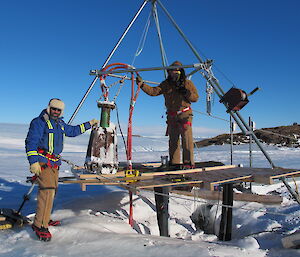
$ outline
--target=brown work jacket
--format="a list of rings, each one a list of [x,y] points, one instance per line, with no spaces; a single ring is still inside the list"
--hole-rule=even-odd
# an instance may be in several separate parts
[[[165,99],[165,105],[167,109],[167,112],[175,112],[180,111],[185,108],[190,106],[192,102],[196,102],[198,100],[199,96],[196,88],[192,81],[188,80],[185,81],[185,87],[187,90],[186,94],[184,94],[180,93],[176,87],[175,83],[167,79],[166,79],[159,85],[155,87],[152,87],[144,83],[142,86],[142,90],[147,94],[151,96],[157,96],[163,94],[163,95]],[[190,109],[189,113],[193,112]]]

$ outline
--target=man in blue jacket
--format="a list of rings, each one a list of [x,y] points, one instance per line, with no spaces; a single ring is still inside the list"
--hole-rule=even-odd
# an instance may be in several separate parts
[[[74,137],[83,133],[94,125],[98,123],[98,121],[94,119],[76,126],[72,126],[65,123],[62,118],[65,105],[60,99],[55,98],[50,100],[47,108],[42,111],[40,115],[31,121],[28,133],[25,141],[27,158],[30,164],[30,171],[37,176],[37,181],[39,185],[37,200],[37,208],[35,218],[32,227],[39,239],[43,241],[51,241],[51,234],[48,229],[49,223],[51,226],[50,217],[52,209],[54,197],[58,186],[59,167],[61,163],[60,155],[63,150],[64,137]]]

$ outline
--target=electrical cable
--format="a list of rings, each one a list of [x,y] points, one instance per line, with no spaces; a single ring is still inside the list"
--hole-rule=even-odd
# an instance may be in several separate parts
[[[119,117],[117,104],[115,102],[116,109],[116,113],[118,125],[121,135],[121,136],[123,140],[125,150],[126,154],[126,156],[128,156],[128,152],[127,147],[123,133],[121,127]]]

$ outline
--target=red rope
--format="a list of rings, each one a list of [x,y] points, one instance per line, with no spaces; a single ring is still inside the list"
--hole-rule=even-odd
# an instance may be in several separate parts
[[[134,74],[132,71],[131,76],[131,94],[129,110],[128,126],[127,135],[127,152],[126,154],[128,166],[127,167],[128,170],[132,170],[132,119],[135,103],[139,94],[140,90],[140,86],[139,84],[135,93],[135,85]],[[126,69],[129,67],[127,64],[119,63],[114,63],[109,65],[102,69],[102,71],[112,71],[118,69]],[[134,223],[133,216],[133,195],[131,191],[129,191],[130,204],[129,215],[129,224],[133,227]],[[101,86],[102,92],[104,97],[107,98],[108,96],[108,91],[106,86],[105,85],[105,79],[108,75],[109,74],[105,74],[101,76],[100,75]],[[135,75],[138,75],[137,71]]]

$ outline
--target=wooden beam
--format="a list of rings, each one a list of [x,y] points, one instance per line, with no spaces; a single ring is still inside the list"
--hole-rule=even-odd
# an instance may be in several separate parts
[[[139,182],[131,184],[132,186],[137,188],[138,189],[153,188],[158,187],[173,186],[190,185],[200,184],[203,182],[201,181],[191,181],[173,182],[169,182],[162,180],[157,180],[153,181],[149,181],[148,183],[143,182]]]
[[[235,193],[234,191],[233,197],[234,201],[238,201],[255,202],[267,204],[281,204],[283,200],[283,197],[276,195],[261,195],[245,193]],[[221,199],[222,195],[223,194],[219,191],[199,190],[198,190],[194,192],[183,191],[177,190],[173,190],[170,192],[177,194],[188,196],[205,199],[210,200],[217,200]]]
[[[227,179],[216,181],[210,183],[210,187],[209,187],[211,191],[213,191],[216,185],[220,185],[231,182],[232,183],[237,183],[242,182],[251,178],[252,176],[253,175],[250,175],[246,176],[238,177]]]
[[[274,183],[274,179],[278,179],[293,176],[300,176],[300,171],[296,169],[292,169],[274,168],[275,169],[267,168],[252,168],[253,180],[254,182],[262,184],[272,184]]]
[[[208,171],[219,170],[229,169],[237,167],[236,165],[225,165],[223,166],[207,167],[192,169],[183,170],[165,171],[146,172],[142,172],[140,177],[149,177],[165,175],[178,174],[186,174],[202,172]],[[102,175],[96,174],[81,174],[78,176],[82,179],[93,178],[103,179],[104,178],[118,178],[125,177],[125,173],[124,171],[120,171],[115,174],[100,174]]]

